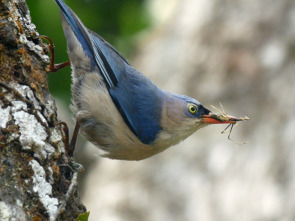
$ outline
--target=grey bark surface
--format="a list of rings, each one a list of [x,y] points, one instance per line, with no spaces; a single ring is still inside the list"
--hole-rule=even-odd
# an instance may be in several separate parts
[[[80,166],[70,159],[65,152],[64,138],[61,126],[56,125],[59,121],[57,117],[55,103],[48,90],[46,67],[49,61],[46,48],[40,39],[35,26],[31,21],[29,10],[24,0],[0,0],[0,7],[0,220],[73,220],[81,213],[85,212],[85,208],[81,202],[77,192],[77,176]]]

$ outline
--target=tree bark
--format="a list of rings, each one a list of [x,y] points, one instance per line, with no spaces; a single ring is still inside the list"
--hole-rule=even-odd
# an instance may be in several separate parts
[[[0,0],[0,103],[0,220],[47,220],[73,220],[81,213],[85,212],[85,208],[81,202],[77,192],[77,174],[82,167],[73,161],[67,154],[65,150],[65,137],[57,117],[55,103],[48,89],[46,67],[49,61],[46,47],[40,39],[35,26],[31,21],[30,15],[25,0]]]

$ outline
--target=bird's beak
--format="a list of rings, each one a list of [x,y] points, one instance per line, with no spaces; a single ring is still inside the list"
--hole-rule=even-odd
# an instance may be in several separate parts
[[[211,112],[207,115],[202,115],[201,118],[203,123],[212,124],[234,124],[238,122],[238,121],[242,121],[250,119],[248,117],[244,117],[238,118],[228,115],[222,113],[222,114],[211,113]]]

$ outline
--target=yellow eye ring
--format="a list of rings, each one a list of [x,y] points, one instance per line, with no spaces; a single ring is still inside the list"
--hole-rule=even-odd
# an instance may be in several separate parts
[[[196,113],[198,109],[196,105],[190,104],[188,105],[188,109],[191,114],[195,114]]]

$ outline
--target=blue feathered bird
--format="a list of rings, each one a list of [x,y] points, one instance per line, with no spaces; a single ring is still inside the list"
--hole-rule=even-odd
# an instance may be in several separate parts
[[[72,90],[73,102],[72,109],[77,121],[76,128],[80,128],[85,138],[106,152],[104,156],[115,159],[134,160],[139,160],[147,158],[161,152],[167,148],[178,143],[199,129],[209,124],[216,123],[235,123],[237,118],[232,117],[218,118],[217,114],[212,114],[196,100],[187,96],[174,94],[163,90],[158,87],[145,76],[131,66],[126,59],[101,37],[92,31],[87,29],[74,12],[61,0],[55,0],[60,9],[64,33],[67,41],[68,54],[70,59],[72,71]]]

